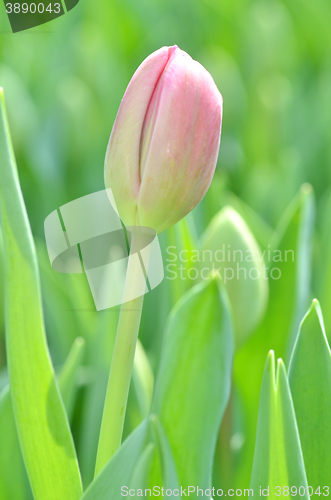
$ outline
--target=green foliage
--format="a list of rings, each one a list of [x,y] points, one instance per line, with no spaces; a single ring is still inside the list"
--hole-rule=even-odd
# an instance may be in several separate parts
[[[6,386],[0,394],[0,440],[1,444],[0,451],[0,497],[2,500],[23,499],[30,499],[32,496],[23,462],[19,444],[17,434],[11,400],[9,386]],[[68,357],[59,374],[58,379],[59,386],[62,398],[70,415],[72,411],[73,405],[77,391],[77,372],[82,361],[82,356],[84,348],[84,341],[78,338],[73,345]]]
[[[55,500],[80,497],[81,487],[68,419],[75,439],[85,489],[92,481],[102,410],[117,323],[118,310],[96,313],[85,275],[56,274],[49,265],[42,225],[47,214],[69,201],[103,188],[103,164],[106,146],[118,106],[133,72],[146,56],[163,45],[177,44],[209,69],[225,100],[220,155],[212,185],[201,204],[182,222],[159,237],[166,267],[167,245],[176,245],[175,254],[200,249],[199,239],[217,213],[228,204],[240,214],[262,250],[294,251],[294,261],[265,262],[267,267],[279,267],[281,279],[269,279],[269,303],[260,325],[236,351],[231,395],[219,433],[218,424],[223,413],[230,376],[220,381],[220,366],[226,353],[215,354],[214,364],[205,363],[205,350],[193,352],[195,362],[184,364],[194,347],[193,336],[211,335],[202,305],[194,302],[196,280],[168,279],[146,296],[140,332],[143,354],[134,371],[124,435],[137,444],[136,435],[130,434],[148,413],[151,399],[153,373],[168,373],[169,394],[157,387],[154,409],[159,425],[151,417],[145,431],[126,480],[137,487],[151,481],[149,476],[173,484],[173,476],[182,480],[185,459],[195,455],[202,461],[202,453],[187,451],[186,441],[193,435],[197,449],[208,449],[208,459],[192,466],[188,459],[188,472],[196,483],[211,475],[211,462],[215,462],[212,483],[221,487],[248,488],[251,477],[261,383],[267,352],[272,349],[288,363],[294,346],[289,376],[309,485],[328,480],[330,439],[328,398],[329,352],[315,303],[296,336],[311,299],[316,295],[323,311],[327,336],[331,336],[331,205],[330,201],[331,47],[329,32],[330,4],[327,0],[292,2],[288,0],[261,0],[240,3],[215,0],[162,0],[152,3],[146,0],[98,0],[98,4],[81,0],[77,7],[59,19],[20,35],[11,35],[3,1],[0,5],[0,85],[5,89],[9,117],[23,194],[38,254],[49,355],[44,333],[38,273],[31,235],[17,182],[17,170],[5,177],[3,167],[11,164],[2,133],[0,141],[0,202],[3,212],[0,240],[0,389],[8,384],[8,370],[14,390],[14,408],[30,479],[45,486]],[[9,394],[6,388],[0,403],[0,499],[30,500],[31,495],[19,446]],[[185,334],[176,318],[183,307],[182,295],[190,292],[194,314]],[[280,369],[278,390],[271,389],[274,375],[268,372],[269,401],[289,396],[284,372]],[[7,314],[7,359],[5,354],[3,289],[11,289],[7,312],[16,299],[20,304]],[[67,416],[54,377],[50,356],[57,372],[66,371],[64,396],[70,420]],[[171,357],[169,351],[169,327],[163,344],[164,329],[171,306],[178,304],[172,316]],[[243,315],[232,318],[247,327],[256,303],[250,309],[248,297]],[[104,473],[102,494],[110,496],[113,491]],[[196,265],[191,259],[183,263],[185,276]],[[272,440],[277,455],[292,453],[288,442],[282,452]],[[213,425],[207,430],[210,414],[202,406],[215,410]],[[129,449],[120,464],[131,465]],[[82,337],[86,346],[78,348],[75,338]],[[216,315],[222,311],[215,293]],[[38,487],[37,499],[48,500]],[[1,240],[5,239],[5,270]],[[216,460],[210,457],[217,440]],[[315,198],[317,208],[316,231],[314,227]],[[93,488],[90,499],[99,500]],[[216,391],[216,378],[223,390]],[[185,374],[176,375],[181,365]],[[163,394],[168,406],[161,405]],[[205,402],[193,406],[198,399]]]
[[[274,349],[277,355],[286,359],[289,357],[298,326],[308,307],[311,287],[312,249],[314,210],[314,198],[310,186],[304,186],[292,202],[281,220],[268,249],[270,253],[270,260],[267,256],[267,267],[279,269],[281,274],[279,279],[269,279],[269,286],[270,292],[268,306],[264,319],[255,333],[236,355],[234,366],[234,379],[240,395],[242,395],[247,428],[245,445],[243,451],[243,460],[236,470],[235,475],[239,485],[248,480],[249,469],[253,459],[254,447],[254,438],[256,426],[259,397],[259,385],[263,373],[266,353]],[[249,369],[250,376],[246,377]]]
[[[330,453],[331,441],[331,354],[324,328],[322,313],[318,301],[314,300],[308,312],[301,323],[300,330],[292,355],[289,373],[289,378],[298,425],[309,485],[316,491],[318,487],[331,486],[330,481],[331,459]]]
[[[229,397],[232,363],[232,331],[228,305],[223,294],[219,290],[215,280],[211,280],[196,286],[184,296],[174,309],[167,326],[161,361],[156,382],[155,395],[152,410],[158,415],[168,437],[176,465],[180,484],[184,487],[196,483],[205,488],[210,487],[213,455],[216,443],[216,435]]]
[[[316,269],[316,274],[315,279],[318,295],[323,312],[323,316],[327,335],[330,340],[331,332],[331,309],[329,305],[331,301],[331,195],[329,189],[325,196],[321,202],[319,207],[318,230],[318,250],[316,258]]]
[[[3,233],[5,256],[6,287],[6,340],[12,403],[21,447],[31,486],[36,500],[69,499],[79,499],[82,491],[79,471],[73,442],[63,404],[59,392],[46,343],[43,320],[37,263],[33,241],[21,192],[4,108],[3,96],[1,93],[0,138],[0,149],[2,153],[0,168],[1,219]]]
[[[305,494],[301,497],[309,500],[307,481],[294,410],[287,377],[283,362],[279,359],[277,363],[277,370],[275,374],[275,363],[274,354],[271,350],[268,356],[263,377],[261,393],[256,445],[254,459],[251,485],[256,495],[260,487],[264,490],[269,487],[269,498],[275,499],[279,497],[279,486],[282,492],[284,487],[296,487],[295,494],[289,495],[293,498],[297,496],[300,486],[304,487]],[[282,499],[287,494],[280,494]]]

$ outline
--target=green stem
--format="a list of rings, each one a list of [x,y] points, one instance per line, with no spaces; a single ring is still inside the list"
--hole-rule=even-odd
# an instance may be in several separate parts
[[[107,390],[101,426],[95,470],[95,475],[97,475],[121,445],[125,417],[130,384],[137,340],[139,331],[144,295],[126,302],[122,305],[119,319],[111,365]],[[139,261],[130,258],[127,270],[124,294],[129,293],[135,287],[139,288],[139,279],[141,282],[141,266]],[[131,254],[134,254],[134,244],[132,237],[131,246]]]

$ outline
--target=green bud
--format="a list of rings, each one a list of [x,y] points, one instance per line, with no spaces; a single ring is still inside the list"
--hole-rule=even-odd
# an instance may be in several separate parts
[[[262,253],[253,235],[242,217],[231,207],[227,206],[222,209],[212,220],[203,236],[202,244],[204,260],[203,267],[208,267],[211,272],[216,275],[224,286],[228,294],[232,310],[236,340],[239,345],[254,329],[262,317],[267,304],[268,294],[268,281],[267,268],[264,264]]]

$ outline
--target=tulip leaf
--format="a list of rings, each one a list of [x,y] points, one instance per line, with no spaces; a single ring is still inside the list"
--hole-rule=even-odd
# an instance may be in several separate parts
[[[249,481],[250,468],[254,453],[254,440],[259,402],[259,385],[263,372],[267,353],[272,349],[276,352],[278,357],[289,357],[295,334],[309,304],[310,286],[311,252],[312,246],[315,208],[314,196],[310,185],[304,185],[289,207],[279,225],[269,249],[266,250],[265,263],[269,270],[277,268],[281,271],[279,279],[269,279],[269,287],[270,293],[267,311],[262,322],[257,330],[248,341],[236,355],[234,365],[234,381],[240,393],[244,396],[243,404],[248,428],[245,434],[245,444],[236,473],[236,478],[231,481],[239,486]],[[247,378],[247,369],[250,365],[250,376]],[[279,273],[275,270],[273,276],[277,278]]]
[[[136,467],[139,460],[144,449],[146,440],[148,433],[149,424],[147,418],[135,429],[96,477],[82,496],[82,500],[105,500],[121,498],[121,488],[125,487],[129,488],[132,481],[138,482]],[[147,458],[145,456],[142,462],[146,463]]]
[[[270,305],[267,317],[272,318],[273,326],[273,341],[279,355],[289,358],[298,330],[301,321],[306,312],[310,300],[311,286],[311,266],[312,240],[315,218],[315,205],[314,194],[310,185],[303,185],[299,194],[288,209],[280,223],[272,244],[272,259],[271,266],[280,268],[280,279],[270,279]],[[278,314],[281,309],[283,314]],[[284,334],[279,335],[280,331]]]
[[[34,244],[22,195],[5,112],[2,92],[0,98],[0,148],[2,155],[0,161],[0,183],[1,217],[4,245],[5,283],[6,303],[6,343],[12,404],[21,448],[27,472],[35,500],[74,500],[80,498],[82,491],[80,476],[74,445],[64,407],[54,373],[47,346],[43,318],[38,269]]]
[[[210,488],[213,457],[215,449],[217,434],[229,396],[231,376],[233,346],[232,329],[227,298],[224,293],[219,291],[216,281],[212,279],[195,286],[179,301],[171,315],[166,331],[163,349],[152,408],[153,413],[157,414],[168,438],[176,466],[180,484],[184,487],[197,483],[202,488]]]
[[[18,500],[29,497],[30,499],[31,494],[18,440],[12,407],[9,384],[7,385],[0,394],[0,441],[1,445],[0,450],[0,498],[3,500],[9,500],[13,499]],[[74,402],[76,387],[76,380],[77,370],[80,366],[81,361],[84,348],[84,342],[82,338],[77,338],[73,345],[65,363],[61,368],[58,377],[58,381],[61,395],[67,409],[72,407]]]
[[[302,446],[309,485],[315,489],[329,485],[331,487],[330,477],[331,463],[331,354],[324,328],[322,313],[318,301],[314,300],[301,325],[299,334],[293,352],[289,372],[289,378]]]
[[[17,500],[30,498],[31,494],[18,440],[12,407],[9,384],[7,385],[0,394],[0,441],[1,445],[0,450],[0,498],[3,500],[9,500],[13,499]],[[59,386],[61,394],[67,409],[73,406],[76,387],[75,380],[76,371],[80,365],[84,345],[84,341],[78,338],[74,343],[66,361],[60,371],[58,378]]]
[[[300,485],[303,494],[302,498],[309,499],[307,482],[302,453],[292,400],[285,368],[281,358],[277,363],[277,371],[275,376],[275,360],[273,350],[268,355],[263,377],[261,393],[257,433],[251,484],[255,496],[258,494],[259,488],[265,490],[269,488],[268,498],[276,499],[287,495],[279,495],[280,490],[282,492],[284,487],[297,488],[295,497],[298,493]]]
[[[320,277],[318,285],[318,295],[323,313],[324,322],[328,338],[330,341],[331,331],[331,310],[330,306],[331,300],[331,194],[329,194],[327,201],[324,207],[323,213],[319,220],[321,226],[320,228],[320,271],[319,273]]]

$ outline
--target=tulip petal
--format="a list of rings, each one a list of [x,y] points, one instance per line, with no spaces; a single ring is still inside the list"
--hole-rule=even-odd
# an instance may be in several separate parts
[[[157,84],[155,86],[153,93],[149,102],[143,125],[142,136],[141,134],[140,157],[140,179],[142,179],[149,151],[151,140],[152,139],[161,100],[162,92],[166,79],[164,75],[168,68],[173,58],[178,52],[182,52],[177,46],[169,48],[168,61],[159,77]],[[185,55],[191,59],[189,55],[183,52]]]
[[[145,164],[142,170],[143,174],[138,204],[138,215],[140,223],[155,228],[159,233],[174,224],[188,213],[204,196],[211,182],[216,165],[219,147],[222,116],[222,98],[210,74],[197,62],[177,47],[159,81],[158,86],[161,90],[158,96],[157,112]],[[150,116],[148,111],[146,119]]]
[[[168,61],[169,47],[163,47],[152,54],[141,64],[130,81],[120,106],[112,131],[107,150],[105,164],[105,184],[112,189],[120,215],[128,225],[134,225],[138,222],[132,219],[136,211],[136,204],[140,187],[139,162],[139,156],[142,130],[147,108],[160,76]]]

